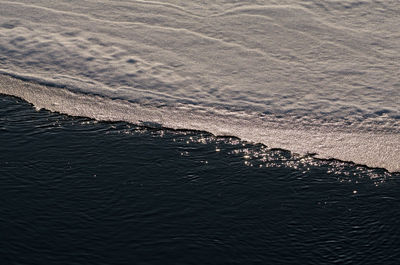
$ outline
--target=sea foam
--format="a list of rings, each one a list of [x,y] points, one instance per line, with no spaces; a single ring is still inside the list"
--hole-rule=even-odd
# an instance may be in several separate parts
[[[394,1],[241,1],[200,1],[55,1],[0,1],[0,73],[0,93],[21,97],[38,107],[73,115],[86,116],[101,120],[121,120],[137,123],[146,122],[157,123],[168,128],[206,130],[218,135],[230,135],[299,153],[316,153],[318,157],[339,159],[395,171],[400,171],[400,91],[400,46],[398,31],[400,6]]]

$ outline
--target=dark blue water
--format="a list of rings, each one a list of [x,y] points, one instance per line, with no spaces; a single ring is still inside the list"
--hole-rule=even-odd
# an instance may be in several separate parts
[[[42,110],[37,111],[29,104],[16,98],[0,96],[0,264],[400,264],[400,189],[399,174],[391,174],[379,169],[372,169],[336,161],[321,161],[308,157],[299,157],[283,150],[269,150],[265,146],[246,143],[233,138],[217,138],[206,133],[145,128],[125,123],[101,123],[84,118],[70,117]]]

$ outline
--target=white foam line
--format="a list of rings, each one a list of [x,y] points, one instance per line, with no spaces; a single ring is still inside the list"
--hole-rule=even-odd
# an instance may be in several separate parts
[[[316,153],[318,158],[328,159],[332,158],[378,168],[384,168],[391,172],[400,172],[400,135],[388,133],[360,132],[343,132],[317,128],[301,129],[289,128],[277,128],[276,124],[257,120],[251,120],[232,114],[222,114],[175,108],[156,108],[132,103],[122,100],[114,100],[98,96],[74,93],[65,89],[40,85],[27,82],[5,75],[0,75],[0,93],[19,97],[31,103],[38,109],[45,109],[74,116],[83,116],[102,121],[124,121],[137,124],[144,122],[158,123],[167,128],[199,130],[211,132],[215,135],[226,135],[235,136],[247,141],[266,144],[270,148],[279,148],[289,150],[297,154]]]

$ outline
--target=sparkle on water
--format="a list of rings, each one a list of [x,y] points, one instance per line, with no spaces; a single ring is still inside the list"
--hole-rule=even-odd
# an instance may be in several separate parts
[[[310,171],[312,167],[321,167],[325,169],[326,174],[336,176],[338,182],[351,182],[358,183],[364,180],[371,180],[376,187],[397,173],[391,173],[383,169],[375,169],[364,166],[332,159],[327,160],[323,159],[314,158],[312,154],[303,156],[279,149],[272,149],[262,144],[256,144],[244,141],[234,137],[217,137],[206,132],[199,132],[193,135],[194,131],[185,131],[165,129],[156,129],[147,127],[143,127],[130,124],[125,124],[124,128],[112,126],[115,130],[106,133],[134,134],[141,133],[150,133],[157,137],[163,137],[167,134],[177,136],[172,141],[183,143],[187,145],[196,144],[215,145],[215,152],[222,152],[225,150],[220,145],[228,145],[232,147],[232,150],[227,151],[225,155],[236,157],[241,157],[244,165],[251,167],[266,168],[291,168],[300,171],[304,174]],[[181,156],[191,156],[190,151],[182,151]],[[97,121],[91,121],[89,122],[97,123]],[[357,194],[356,190],[352,193]],[[207,164],[208,160],[203,162]]]

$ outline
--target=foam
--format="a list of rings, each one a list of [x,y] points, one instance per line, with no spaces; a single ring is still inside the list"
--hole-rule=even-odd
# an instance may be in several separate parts
[[[189,107],[185,109],[165,107],[156,107],[146,106],[122,100],[115,100],[98,96],[74,93],[63,88],[45,86],[22,81],[9,76],[0,75],[0,93],[20,97],[30,102],[38,109],[46,109],[74,116],[83,116],[104,121],[124,121],[139,124],[159,124],[167,128],[180,129],[189,129],[207,131],[220,136],[236,136],[242,139],[256,143],[264,143],[270,148],[283,148],[302,155],[316,153],[316,157],[326,159],[333,158],[373,167],[385,168],[390,171],[400,171],[400,165],[398,157],[400,149],[400,135],[391,133],[383,132],[378,133],[359,130],[354,132],[340,130],[336,127],[323,126],[319,127],[297,127],[287,123],[280,123],[252,118],[249,114],[235,112],[229,113],[221,113],[216,110],[201,111]]]
[[[253,141],[298,152],[314,152],[325,158],[331,157],[398,171],[400,118],[400,80],[400,52],[398,15],[400,8],[397,1],[348,0],[344,1],[204,1],[59,1],[29,0],[7,1],[0,0],[0,70],[3,93],[20,96],[37,106],[73,115],[87,116],[98,119],[157,122],[167,127],[206,130],[218,134],[229,134]],[[39,97],[28,95],[12,82],[25,88],[36,87]],[[80,107],[79,96],[93,103],[92,110]],[[7,76],[44,85],[25,85]],[[47,99],[57,99],[60,104],[55,108]],[[170,117],[173,112],[178,118]]]

